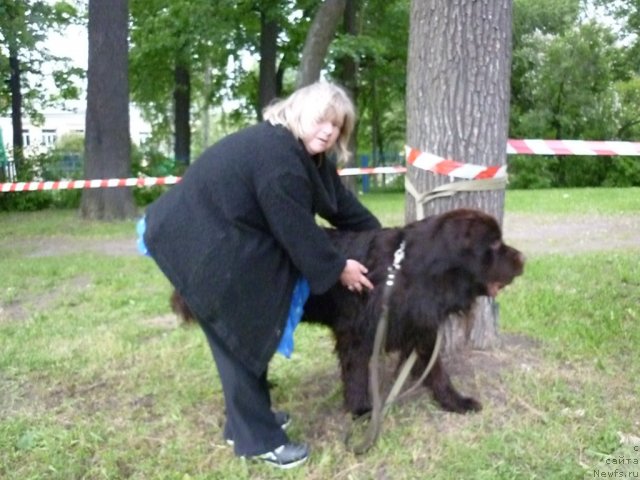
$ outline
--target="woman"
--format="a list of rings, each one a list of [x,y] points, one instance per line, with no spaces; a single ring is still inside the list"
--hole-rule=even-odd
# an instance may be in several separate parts
[[[288,414],[272,411],[267,379],[267,366],[282,338],[294,288],[307,282],[312,293],[323,293],[338,281],[355,292],[373,288],[363,264],[339,254],[315,220],[316,213],[338,229],[361,230],[380,228],[379,222],[342,184],[327,154],[334,153],[340,162],[348,159],[348,142],[356,120],[353,105],[342,89],[330,83],[320,82],[303,88],[265,109],[263,122],[227,136],[204,152],[187,170],[183,180],[147,208],[144,241],[150,254],[197,318],[210,344],[223,387],[227,417],[224,434],[237,455],[257,458],[283,468],[296,466],[308,458],[308,446],[290,442],[282,427],[288,422]]]

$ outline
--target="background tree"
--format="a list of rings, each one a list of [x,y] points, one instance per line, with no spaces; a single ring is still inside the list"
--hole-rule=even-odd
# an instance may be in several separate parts
[[[411,9],[407,88],[407,141],[410,146],[443,157],[480,165],[505,165],[509,109],[509,80],[511,49],[511,26],[512,16],[510,0],[486,0],[471,2],[443,0],[412,0]],[[439,213],[456,207],[469,206],[480,208],[501,220],[503,215],[504,190],[464,193],[427,203],[425,214]],[[475,309],[471,343],[475,348],[484,348],[496,344],[498,312],[494,302],[484,296]],[[406,175],[406,181],[414,186],[418,192],[427,192],[451,180],[412,167]],[[465,336],[463,326],[455,323],[445,333],[446,350],[450,351],[461,343]],[[416,200],[407,194],[406,220],[414,220],[417,215]]]
[[[167,138],[178,129],[169,102],[175,87],[173,51],[184,38],[189,46],[189,60],[191,103],[190,130],[208,129],[209,112],[213,107],[218,125],[231,125],[234,129],[260,119],[261,110],[273,97],[289,93],[296,85],[296,78],[306,64],[315,63],[314,72],[309,78],[317,79],[322,68],[326,68],[329,76],[346,85],[353,92],[361,118],[367,118],[365,136],[375,130],[378,150],[399,150],[404,142],[403,102],[405,84],[404,80],[408,19],[408,0],[349,0],[344,11],[344,32],[341,31],[340,3],[305,0],[248,0],[215,2],[192,0],[170,4],[163,0],[132,0],[132,23],[131,76],[132,98],[144,110],[154,129],[154,139]],[[321,44],[310,41],[316,37],[310,26],[313,20],[318,25],[332,25],[337,35],[327,35],[327,29],[321,29],[325,39],[319,50],[311,49],[301,57],[304,42],[315,47]],[[208,134],[195,139],[207,137],[207,142],[228,130],[223,129],[211,138]],[[150,71],[154,71],[153,82],[148,81]],[[368,116],[373,105],[375,116]],[[202,126],[195,121],[203,118]],[[369,99],[376,92],[375,101]]]
[[[330,45],[333,39],[344,13],[346,0],[324,0],[317,11],[308,32],[302,52],[302,55],[297,77],[296,84],[298,88],[308,85],[318,80]]]
[[[89,41],[87,101],[85,136],[85,175],[87,179],[116,178],[128,178],[131,174],[131,148],[129,127],[128,50],[128,0],[89,0]],[[130,188],[84,189],[81,200],[80,213],[83,218],[106,220],[132,218],[137,214]]]
[[[82,74],[78,68],[69,68],[64,58],[52,55],[45,46],[45,41],[51,30],[60,30],[75,20],[78,11],[67,1],[56,2],[17,0],[0,0],[0,76],[4,81],[0,83],[0,114],[11,110],[13,137],[13,154],[16,170],[20,173],[24,150],[22,121],[25,113],[35,120],[40,119],[39,110],[51,101],[45,94],[43,66],[45,62],[61,65],[53,69],[52,76],[60,98],[77,98],[79,92],[73,83],[74,78]]]
[[[131,0],[132,23],[131,38],[131,97],[143,108],[145,115],[154,126],[154,135],[162,137],[172,136],[174,159],[184,167],[190,163],[191,151],[192,111],[198,102],[204,110],[214,103],[221,101],[223,88],[227,80],[227,63],[232,47],[231,36],[239,18],[234,12],[238,9],[242,10],[247,2],[196,0],[184,0],[180,2],[169,2],[162,0]]]
[[[389,155],[391,163],[399,161],[396,154],[401,151],[405,141],[405,109],[406,65],[409,23],[409,1],[352,0],[358,7],[355,20],[356,28],[340,36],[332,46],[331,57],[336,66],[333,75],[340,79],[347,85],[354,84],[353,91],[357,102],[359,117],[357,135],[359,140],[357,144],[358,150],[371,153],[369,165],[375,166],[384,163]],[[355,68],[355,72],[350,72],[351,68]]]
[[[280,26],[278,20],[278,8],[260,8],[260,20],[259,69],[258,106],[257,116],[258,120],[262,120],[262,111],[280,92],[282,86],[278,83],[278,38],[280,31]]]

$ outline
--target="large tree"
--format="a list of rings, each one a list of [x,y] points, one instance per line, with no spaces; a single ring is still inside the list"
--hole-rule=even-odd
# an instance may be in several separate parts
[[[129,119],[128,60],[128,0],[90,0],[88,29],[89,39],[87,101],[85,136],[85,176],[89,179],[114,178],[125,178],[131,175],[131,151]],[[83,189],[80,210],[81,216],[85,218],[106,220],[132,218],[137,214],[130,188]]]
[[[509,80],[511,49],[512,0],[479,0],[472,2],[457,0],[412,0],[411,12],[407,89],[407,142],[411,147],[446,158],[479,165],[504,165],[506,161],[506,148],[509,113]],[[501,220],[503,215],[504,189],[484,191],[474,191],[437,199],[424,205],[424,215],[434,214],[458,207],[469,206],[483,209]],[[486,348],[497,343],[498,308],[492,300],[482,296],[475,309],[471,339],[473,347]],[[439,186],[452,182],[451,178],[410,167],[406,177],[408,191],[429,192]],[[465,331],[460,322],[450,322],[450,327],[445,332],[446,348],[450,351],[465,341]],[[406,220],[415,220],[420,209],[412,194],[407,193]]]

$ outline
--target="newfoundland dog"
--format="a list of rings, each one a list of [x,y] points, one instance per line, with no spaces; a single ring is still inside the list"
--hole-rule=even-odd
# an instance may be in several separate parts
[[[415,349],[419,356],[412,373],[419,375],[425,369],[434,348],[438,328],[453,314],[468,314],[478,296],[495,297],[502,288],[523,272],[524,256],[517,250],[503,243],[500,228],[495,218],[478,210],[458,209],[439,215],[434,215],[400,228],[389,228],[360,232],[339,231],[329,228],[325,230],[336,247],[348,257],[363,263],[369,270],[368,277],[376,287],[371,291],[360,294],[352,292],[338,283],[323,295],[312,295],[305,305],[304,321],[327,325],[334,334],[341,369],[346,409],[357,417],[371,410],[369,391],[369,360],[372,355],[375,333],[382,310],[382,299],[388,270],[400,245],[404,241],[404,258],[396,275],[387,307],[389,324],[386,340],[386,352],[399,352],[401,362]],[[482,405],[475,399],[463,396],[454,388],[442,363],[438,357],[424,382],[443,409],[461,413],[480,410]],[[193,320],[190,310],[175,290],[170,300],[172,309],[185,320]]]
[[[312,295],[305,305],[305,320],[326,325],[333,331],[340,363],[346,408],[356,417],[372,409],[369,394],[369,360],[372,354],[375,334],[382,308],[382,296],[389,267],[401,242],[405,242],[404,259],[395,280],[388,304],[388,331],[386,341],[386,352],[399,352],[401,362],[415,349],[419,356],[412,373],[420,375],[430,360],[439,326],[453,314],[468,314],[478,296],[495,297],[502,288],[523,272],[524,256],[517,250],[503,243],[500,228],[495,218],[478,210],[458,209],[416,221],[404,227],[362,232],[349,232],[327,229],[328,234],[338,249],[347,256],[363,263],[369,270],[368,277],[376,287],[366,294],[353,293],[338,283],[323,295]],[[443,409],[461,413],[480,410],[482,405],[475,399],[463,396],[454,388],[439,357],[424,382]]]

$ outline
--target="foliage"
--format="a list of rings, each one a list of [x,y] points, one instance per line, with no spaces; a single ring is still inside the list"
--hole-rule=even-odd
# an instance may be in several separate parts
[[[508,158],[509,182],[510,188],[519,189],[559,188],[566,187],[623,187],[640,186],[640,157],[605,157],[583,156],[564,156],[560,157],[548,156],[529,156],[515,155]]]
[[[312,0],[249,0],[231,1],[185,0],[177,3],[164,0],[131,0],[130,86],[132,99],[141,106],[154,131],[148,155],[161,157],[172,137],[174,71],[177,64],[186,64],[191,75],[193,151],[198,153],[223,135],[254,121],[258,106],[258,61],[261,14],[275,19],[279,25],[278,64],[284,79],[284,95],[292,89],[300,51],[318,3]],[[513,4],[513,53],[511,82],[510,137],[637,141],[640,137],[640,3],[636,0],[584,2],[580,0],[515,0]],[[383,162],[382,152],[400,150],[405,142],[405,97],[406,57],[410,0],[358,0],[357,36],[340,32],[331,46],[324,76],[341,81],[344,58],[353,59],[357,66],[356,100],[359,116],[357,147],[360,152],[370,152],[372,166]],[[7,77],[8,39],[17,39],[22,63],[29,73],[23,86],[27,113],[36,119],[43,100],[43,62],[50,60],[44,41],[50,28],[57,29],[71,22],[79,22],[78,2],[66,1],[0,0],[0,76]],[[619,186],[640,185],[640,163],[636,157],[541,157],[509,156],[511,188],[539,188],[573,186]],[[77,95],[73,80],[78,72],[59,63],[52,76],[59,88],[55,98],[69,98]],[[599,23],[590,12],[593,4],[605,6],[618,23]],[[5,82],[0,82],[0,113],[9,111],[10,97]],[[145,203],[155,196],[147,191],[135,191],[137,203]]]
[[[281,54],[281,67],[289,66],[298,55],[305,27],[308,22],[308,1],[262,1],[256,0],[226,1],[191,0],[169,3],[159,0],[132,0],[131,5],[132,18],[130,66],[132,98],[139,103],[154,126],[154,132],[165,138],[170,137],[172,117],[171,101],[174,84],[174,70],[177,65],[186,66],[190,73],[195,117],[214,106],[225,109],[225,104],[233,99],[233,106],[225,117],[233,124],[245,125],[255,119],[258,107],[256,57],[259,47],[261,13],[275,17],[282,31],[279,42]],[[149,82],[149,72],[153,72],[153,82]],[[193,122],[195,130],[203,127]]]
[[[42,181],[75,180],[84,178],[84,136],[76,133],[62,136],[53,149],[47,152],[27,157],[24,166],[20,171],[18,181]],[[77,208],[80,202],[81,190],[60,190],[25,192],[0,193],[0,211],[33,211],[54,208],[58,209]],[[180,176],[183,172],[176,162],[151,146],[138,147],[132,144],[132,170],[133,176],[163,177],[173,175]],[[145,188],[134,188],[134,198],[137,205],[142,206],[149,204],[165,191],[169,187],[156,186]]]
[[[509,135],[513,138],[575,139],[596,140],[633,140],[639,137],[640,84],[630,63],[625,47],[620,45],[618,35],[609,27],[592,20],[580,20],[580,2],[572,0],[541,2],[519,0],[514,5],[514,41],[510,127]],[[508,158],[511,186],[517,188],[573,187],[590,186],[623,186],[640,185],[640,162],[636,158],[571,156],[565,157],[530,157],[517,156]]]
[[[144,146],[143,148],[133,148],[132,170],[136,177],[142,176],[153,177],[164,177],[172,175],[178,176],[182,173],[174,160],[166,156],[161,152],[151,146]],[[139,206],[144,206],[150,203],[156,199],[170,187],[160,186],[155,186],[147,188],[137,188],[133,190],[135,202]]]
[[[612,15],[617,22],[620,33],[623,36],[624,42],[629,47],[626,51],[628,58],[628,64],[632,67],[635,74],[640,74],[640,2],[637,0],[594,0],[594,3],[605,11]]]
[[[228,20],[233,1],[212,2],[201,0],[188,0],[181,2],[167,2],[159,0],[132,0],[129,5],[132,21],[130,35],[130,87],[132,99],[140,105],[153,126],[155,135],[168,136],[172,130],[172,98],[175,85],[174,73],[177,66],[186,67],[190,73],[192,90],[213,101],[217,99],[226,81],[226,64],[229,53],[226,36],[230,31]],[[211,71],[211,83],[204,85],[206,69]]]
[[[7,80],[10,75],[8,60],[11,51],[16,52],[22,73],[27,74],[21,76],[22,86],[23,108],[33,120],[41,119],[41,108],[61,99],[75,99],[79,97],[79,91],[75,82],[85,75],[81,69],[69,66],[69,58],[56,56],[50,53],[46,45],[47,36],[51,30],[61,30],[67,25],[79,21],[79,13],[71,1],[0,0],[0,78]],[[0,86],[0,115],[6,114],[11,106],[11,92],[7,81],[1,81]],[[54,65],[50,74],[56,90],[49,97],[43,82],[47,76],[45,64]]]
[[[341,78],[340,61],[345,56],[353,58],[358,68],[356,92],[359,117],[358,136],[358,151],[371,152],[372,158],[371,166],[382,164],[383,152],[402,150],[405,140],[405,87],[409,22],[409,0],[394,1],[368,0],[359,3],[358,20],[359,30],[356,36],[341,34],[332,44],[329,61],[329,70],[334,78]]]
[[[19,169],[17,181],[51,181],[79,179],[83,179],[83,159],[84,153],[83,136],[78,134],[70,134],[61,137],[54,148],[47,152],[26,157],[21,169]],[[81,190],[53,190],[49,191],[19,192],[0,194],[0,211],[33,211],[48,208],[75,208],[79,205]]]

